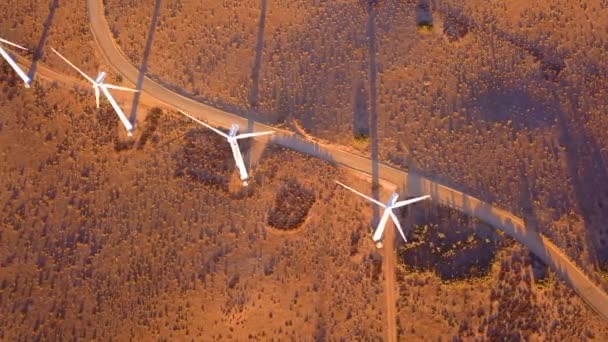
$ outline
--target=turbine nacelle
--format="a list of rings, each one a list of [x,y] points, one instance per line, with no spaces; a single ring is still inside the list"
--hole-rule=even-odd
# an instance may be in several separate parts
[[[239,125],[237,124],[232,124],[228,134],[231,137],[236,137],[237,134],[239,129]]]
[[[392,208],[392,206],[396,203],[399,196],[397,193],[393,193],[387,203],[386,206],[387,209]]]
[[[94,82],[97,85],[101,85],[107,74],[106,73],[102,71],[103,72],[100,72]]]

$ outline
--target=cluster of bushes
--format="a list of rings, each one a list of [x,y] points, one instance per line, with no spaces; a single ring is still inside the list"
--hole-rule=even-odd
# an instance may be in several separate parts
[[[229,147],[221,137],[216,134],[198,128],[188,131],[184,139],[184,143],[179,151],[175,153],[174,158],[176,165],[175,175],[179,177],[185,176],[207,185],[216,186],[227,191],[231,172],[234,168],[234,162]]]
[[[453,280],[484,276],[488,274],[495,256],[502,243],[502,239],[493,228],[454,210],[443,206],[431,207],[427,204],[426,210],[413,209],[413,217],[407,220],[413,224],[413,229],[408,243],[404,244],[400,250],[400,255],[406,268],[415,271],[431,271],[437,274],[442,280]]]
[[[294,179],[289,179],[278,192],[275,199],[274,206],[270,211],[268,215],[268,224],[275,228],[288,230],[297,228],[304,222],[312,205],[315,201],[315,196],[313,191],[305,188]]]

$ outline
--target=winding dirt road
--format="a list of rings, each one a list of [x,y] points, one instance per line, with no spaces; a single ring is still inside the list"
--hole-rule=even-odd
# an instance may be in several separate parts
[[[584,301],[608,322],[608,295],[591,281],[561,250],[545,237],[532,229],[527,228],[522,219],[471,196],[413,173],[410,173],[379,163],[379,177],[402,188],[411,196],[430,194],[435,202],[445,205],[477,218],[503,231],[524,245],[550,267],[577,292]],[[372,174],[372,160],[344,151],[334,146],[321,144],[306,140],[290,132],[256,122],[252,126],[252,131],[276,130],[271,142],[317,157],[344,167],[368,174]],[[189,99],[166,88],[146,77],[143,83],[142,92],[149,96],[142,96],[142,101],[158,100],[168,109],[185,111],[201,119],[222,127],[229,128],[232,123],[237,123],[242,127],[247,127],[247,119]],[[102,0],[87,0],[87,4],[91,29],[101,52],[109,65],[133,84],[137,83],[139,72],[126,57],[115,43],[104,15]]]

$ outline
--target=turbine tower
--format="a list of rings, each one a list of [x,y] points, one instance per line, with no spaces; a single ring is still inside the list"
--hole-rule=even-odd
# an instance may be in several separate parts
[[[17,48],[23,50],[28,51],[26,48],[11,42],[4,39],[0,38],[0,54],[10,65],[18,75],[23,81],[26,88],[30,88],[31,81],[32,81],[30,77],[20,68],[12,58],[7,51],[2,48],[2,44],[6,44]]]
[[[67,59],[54,49],[51,50],[78,72],[86,79],[91,82],[95,92],[96,102],[97,109],[100,107],[100,90],[108,100],[125,128],[127,132],[128,136],[132,136],[133,126],[111,94],[107,89],[112,89],[133,92],[138,92],[138,90],[108,84],[103,82],[107,74],[103,71],[99,73],[95,80],[93,79],[78,68]]]
[[[384,204],[336,180],[336,183],[345,188],[381,207],[384,208],[384,211],[372,238],[375,243],[377,248],[382,248],[382,242],[381,242],[384,230],[387,222],[390,217],[406,243],[407,239],[397,217],[393,212],[393,209],[406,206],[429,198],[431,197],[427,195],[403,201],[397,202],[399,195],[394,192],[388,202]]]
[[[238,140],[272,134],[275,132],[273,131],[238,134],[239,125],[233,123],[228,134],[205,123],[182,111],[181,112],[194,121],[210,129],[225,138],[230,145],[237,169],[239,170],[240,176],[243,186],[248,186],[248,182],[249,176],[238,144]]]

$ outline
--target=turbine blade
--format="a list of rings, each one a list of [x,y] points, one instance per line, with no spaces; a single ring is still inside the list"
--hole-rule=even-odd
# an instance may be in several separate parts
[[[28,49],[24,47],[17,44],[11,42],[7,40],[0,38],[0,42],[18,48],[22,50],[28,51]]]
[[[76,70],[91,83],[96,84],[95,80],[94,80],[77,67],[73,64],[66,58],[63,56],[53,48],[50,49],[68,64],[73,68]]]
[[[24,82],[26,88],[30,88],[31,79],[15,62],[7,52],[1,47],[0,48],[0,54],[9,64]]]
[[[338,181],[335,181],[336,183],[362,197],[384,208],[386,207],[384,204],[352,188]]]
[[[110,84],[105,84],[104,82],[104,85],[106,88],[119,90],[123,91],[134,92],[139,92],[139,90],[123,87],[118,86]]]
[[[215,128],[208,124],[190,115],[185,112],[180,110],[180,112],[194,121],[212,130],[218,134],[228,139],[229,137],[228,135],[220,130]]]
[[[374,233],[372,238],[374,242],[379,242],[382,238],[383,233],[385,229],[389,216],[391,212],[390,209],[385,209],[385,210],[378,225],[376,230]]]
[[[241,153],[239,146],[237,142],[233,142],[235,143],[230,143],[231,148],[237,169],[238,169],[240,177],[242,181],[246,181],[249,177],[246,166]]]
[[[405,242],[407,242],[408,241],[406,237],[398,219],[396,215],[391,211],[390,214],[391,217],[395,226],[400,233]]]
[[[106,88],[103,85],[99,87],[110,103],[118,116],[121,122],[129,134],[133,129],[133,126],[124,113],[118,104]]]
[[[242,139],[249,138],[266,135],[274,134],[276,132],[272,131],[268,131],[266,132],[249,133],[241,134],[236,136],[236,139]]]
[[[427,199],[431,198],[430,197],[429,195],[424,195],[426,196],[423,196],[407,200],[395,203],[391,208],[396,208],[406,206],[410,204],[414,203]]]

